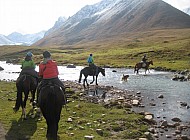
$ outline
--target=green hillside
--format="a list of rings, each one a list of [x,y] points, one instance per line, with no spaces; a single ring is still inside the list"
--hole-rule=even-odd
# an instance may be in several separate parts
[[[73,46],[64,46],[42,47],[37,47],[15,46],[0,46],[0,60],[7,60],[8,58],[20,60],[24,57],[27,51],[32,51],[34,55],[34,59],[37,64],[42,60],[42,53],[44,50],[48,50],[52,53],[52,57],[61,65],[66,65],[72,63],[78,65],[87,65],[86,60],[89,54],[93,53],[96,65],[103,65],[115,67],[133,67],[136,63],[140,61],[142,56],[146,54],[149,59],[153,60],[154,64],[152,68],[160,67],[164,67],[168,69],[179,70],[190,69],[190,29],[172,29],[168,30],[157,30],[137,33],[133,33],[118,37],[103,39],[97,42],[85,43],[79,45]]]

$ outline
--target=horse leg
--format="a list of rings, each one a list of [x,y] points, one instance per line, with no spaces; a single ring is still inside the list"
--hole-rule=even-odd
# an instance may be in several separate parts
[[[88,88],[89,88],[89,83],[88,85],[87,79],[85,80]]]
[[[97,81],[98,75],[96,77],[96,85],[98,85]]]
[[[26,118],[26,104],[28,97],[29,91],[25,91],[24,94],[25,94],[24,101],[22,103],[22,115],[25,120]]]
[[[137,69],[136,72],[136,74],[139,74],[139,69]]]
[[[86,88],[85,85],[85,78],[83,81],[83,87]]]
[[[93,81],[89,83],[92,84],[93,83],[95,79],[93,75]]]

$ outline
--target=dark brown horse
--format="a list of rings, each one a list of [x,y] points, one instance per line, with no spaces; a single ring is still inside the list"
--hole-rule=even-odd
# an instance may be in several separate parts
[[[85,87],[85,83],[86,83],[88,87],[89,85],[87,81],[87,77],[89,76],[93,76],[93,81],[89,83],[92,84],[93,83],[95,79],[94,78],[95,75],[96,79],[96,85],[98,85],[97,81],[99,73],[101,73],[104,77],[105,75],[105,69],[101,68],[102,67],[97,67],[97,72],[94,72],[91,67],[87,67],[83,68],[80,72],[79,83],[81,83],[81,79],[83,74],[85,78],[84,77],[83,83],[84,89]]]
[[[18,82],[16,82],[17,92],[17,97],[16,101],[15,106],[13,109],[16,113],[19,109],[21,105],[22,109],[22,114],[21,118],[22,116],[25,120],[26,118],[26,103],[28,99],[29,93],[30,91],[32,96],[32,97],[30,101],[32,103],[34,102],[35,98],[35,94],[38,82],[39,81],[35,78],[29,75],[24,74],[22,75],[21,75]],[[24,94],[24,101],[23,98],[23,92]],[[33,103],[32,105],[34,105]]]
[[[146,71],[149,70],[149,66],[150,64],[153,65],[153,61],[151,60],[147,62],[146,63],[146,67],[145,65],[144,67],[142,62],[136,64],[134,70],[134,74],[136,71],[137,75],[139,73],[139,69],[144,68],[145,69],[145,73],[146,75]]]
[[[57,140],[58,125],[60,118],[60,114],[61,114],[64,97],[64,92],[60,86],[55,85],[52,83],[47,83],[46,85],[41,88],[39,96],[39,106],[43,115],[46,120],[47,125],[47,129],[46,138],[49,140]]]

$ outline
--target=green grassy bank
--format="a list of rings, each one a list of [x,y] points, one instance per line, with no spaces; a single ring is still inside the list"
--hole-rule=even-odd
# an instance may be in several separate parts
[[[93,135],[95,140],[118,139],[136,139],[140,137],[144,137],[144,132],[146,132],[148,128],[147,124],[143,120],[143,116],[134,113],[129,110],[131,109],[123,108],[119,109],[114,107],[107,109],[101,105],[90,103],[84,101],[80,101],[78,97],[78,93],[76,93],[70,98],[71,102],[68,103],[68,111],[66,111],[64,107],[61,114],[61,118],[59,124],[59,129],[58,134],[61,140],[63,139],[68,140],[83,140],[85,135]],[[16,91],[15,82],[5,82],[1,81],[0,84],[0,121],[3,125],[4,129],[6,130],[7,138],[14,140],[22,139],[41,140],[45,140],[46,128],[47,130],[45,119],[42,119],[42,121],[38,121],[38,118],[31,118],[29,114],[30,114],[30,110],[31,106],[27,103],[27,114],[28,120],[23,120],[20,118],[21,114],[21,109],[16,113],[13,112],[12,107],[15,103]],[[102,129],[101,133],[97,133],[95,129]],[[68,118],[72,118],[73,122],[67,122]]]

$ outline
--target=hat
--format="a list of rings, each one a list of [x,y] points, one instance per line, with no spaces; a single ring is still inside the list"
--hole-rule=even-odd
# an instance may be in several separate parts
[[[26,56],[32,57],[34,55],[30,52],[27,52]]]
[[[46,58],[50,58],[51,55],[49,51],[44,51],[43,53],[43,57]]]
[[[92,54],[89,55],[92,56]]]

